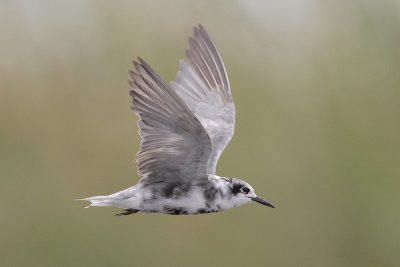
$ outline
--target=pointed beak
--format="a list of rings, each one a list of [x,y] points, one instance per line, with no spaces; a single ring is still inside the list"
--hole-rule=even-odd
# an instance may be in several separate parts
[[[257,196],[255,197],[250,197],[251,200],[259,203],[266,206],[273,208],[276,208],[273,205],[268,202]]]

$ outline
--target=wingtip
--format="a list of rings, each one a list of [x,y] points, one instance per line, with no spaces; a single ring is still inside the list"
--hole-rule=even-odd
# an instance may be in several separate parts
[[[202,24],[201,23],[197,23],[193,28],[193,30],[200,31],[204,31],[204,28]]]
[[[133,64],[136,70],[137,70],[138,72],[141,67],[142,66],[139,60],[139,59],[138,57],[138,61],[133,61]]]
[[[154,72],[154,71],[150,65],[143,59],[141,57],[137,57],[137,61],[134,62],[136,62],[135,67],[139,75],[143,74],[141,73],[144,72],[148,73],[150,72]]]
[[[147,65],[146,61],[140,57],[138,56],[135,61],[134,59],[132,62],[136,70],[138,70],[144,66]]]
[[[193,36],[196,36],[198,31],[198,25],[195,25],[193,28]]]
[[[137,57],[137,59],[139,63],[139,64],[143,66],[148,65],[146,61],[142,58],[141,57]]]
[[[204,28],[199,22],[197,25],[193,26],[193,31],[192,36],[191,36],[188,38],[189,40],[189,46],[191,42],[192,42],[192,44],[194,40],[198,38],[201,34],[201,32],[204,32]],[[190,41],[191,38],[193,40],[191,41]]]
[[[200,24],[197,24],[194,28],[194,36],[196,37],[206,35],[208,35],[206,30],[203,25],[199,23]]]

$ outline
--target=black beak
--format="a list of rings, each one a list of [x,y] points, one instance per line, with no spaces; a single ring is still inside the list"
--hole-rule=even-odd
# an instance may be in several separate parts
[[[251,200],[259,203],[263,205],[265,205],[270,207],[272,208],[276,208],[273,205],[268,202],[257,196],[255,197],[250,197]]]

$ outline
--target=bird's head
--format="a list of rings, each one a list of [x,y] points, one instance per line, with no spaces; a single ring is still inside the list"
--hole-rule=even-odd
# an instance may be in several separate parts
[[[254,201],[266,206],[273,208],[275,208],[274,206],[265,200],[257,196],[252,186],[246,182],[242,180],[238,179],[231,179],[232,183],[230,187],[232,193],[234,197],[239,199],[243,202],[246,203],[250,201]]]

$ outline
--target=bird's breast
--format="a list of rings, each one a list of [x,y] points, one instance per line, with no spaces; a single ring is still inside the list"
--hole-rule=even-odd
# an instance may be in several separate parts
[[[164,197],[160,196],[157,198],[143,200],[140,209],[144,212],[149,212],[163,213],[173,215],[206,214],[204,213],[218,212],[223,210],[223,205],[219,205],[219,197],[215,197],[211,198],[204,193],[204,191],[198,188],[195,188],[186,194],[182,195],[178,197]]]

